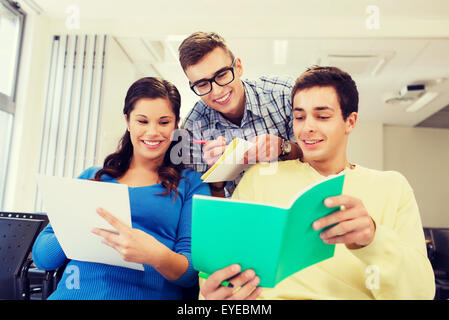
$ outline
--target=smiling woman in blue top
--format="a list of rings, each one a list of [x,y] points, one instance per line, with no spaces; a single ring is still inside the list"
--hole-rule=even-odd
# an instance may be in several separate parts
[[[180,96],[175,86],[164,80],[150,77],[138,80],[129,88],[125,100],[124,113],[127,126],[127,130],[121,140],[117,151],[106,158],[102,168],[94,167],[85,170],[78,178],[128,185],[132,220],[132,229],[114,218],[113,214],[99,208],[98,213],[108,221],[119,232],[115,233],[101,229],[94,229],[93,232],[103,238],[103,242],[117,250],[122,256],[124,260],[144,264],[145,272],[109,265],[71,260],[56,290],[49,298],[56,299],[183,299],[183,288],[195,286],[198,280],[197,273],[193,268],[191,261],[191,214],[192,198],[194,194],[210,195],[209,187],[201,181],[200,176],[197,172],[172,163],[170,159],[170,152],[175,142],[171,142],[173,134],[178,127],[180,106]],[[50,225],[40,234],[33,248],[33,260],[39,269],[53,270],[62,266],[68,261]],[[77,286],[73,286],[74,276],[79,277]]]

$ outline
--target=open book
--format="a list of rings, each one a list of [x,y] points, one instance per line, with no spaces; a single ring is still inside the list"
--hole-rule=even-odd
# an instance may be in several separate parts
[[[250,268],[260,277],[260,286],[271,288],[287,277],[309,266],[334,256],[335,245],[325,244],[319,236],[320,230],[316,231],[311,227],[314,221],[340,209],[325,207],[324,200],[329,197],[340,195],[343,188],[344,174],[329,177],[322,181],[303,190],[294,197],[288,207],[280,207],[251,202],[221,198],[196,195],[193,198],[192,237],[192,261],[195,269],[209,274],[234,263],[240,264],[243,270]]]
[[[247,141],[239,138],[235,138],[226,148],[222,155],[212,167],[208,171],[203,174],[201,178],[206,182],[212,182],[231,181],[235,179],[240,173],[250,167],[253,164],[244,164],[243,161],[245,153],[253,146],[253,143]]]

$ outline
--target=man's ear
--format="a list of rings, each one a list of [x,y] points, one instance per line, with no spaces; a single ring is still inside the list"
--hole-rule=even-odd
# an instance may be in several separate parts
[[[243,74],[243,69],[242,62],[240,58],[236,58],[235,67],[234,67],[236,71],[237,74],[236,75],[240,78]]]
[[[345,130],[347,134],[351,133],[354,129],[355,128],[358,116],[359,115],[355,112],[352,112],[347,118],[345,122],[346,122],[346,130]]]

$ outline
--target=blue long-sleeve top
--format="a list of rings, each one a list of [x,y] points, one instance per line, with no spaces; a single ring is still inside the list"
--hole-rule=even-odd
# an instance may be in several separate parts
[[[210,195],[209,187],[200,178],[200,174],[191,169],[186,169],[181,172],[183,177],[178,186],[178,195],[174,202],[174,190],[171,195],[161,196],[156,194],[164,193],[166,189],[160,183],[155,185],[139,187],[128,187],[131,211],[132,227],[143,231],[151,235],[170,249],[185,256],[189,262],[188,268],[180,278],[174,281],[167,280],[157,271],[152,266],[144,265],[144,272],[127,268],[96,263],[73,260],[69,261],[57,288],[48,299],[86,299],[102,300],[125,299],[129,300],[146,299],[182,299],[183,288],[195,286],[198,281],[197,273],[193,268],[191,258],[191,233],[192,199],[194,194]],[[50,224],[40,234],[36,240],[32,250],[34,263],[39,269],[48,270],[54,270],[64,265],[68,260],[61,247]],[[100,167],[91,167],[83,172],[78,178],[83,179],[92,179]],[[107,175],[102,175],[102,181],[117,184],[117,180]]]

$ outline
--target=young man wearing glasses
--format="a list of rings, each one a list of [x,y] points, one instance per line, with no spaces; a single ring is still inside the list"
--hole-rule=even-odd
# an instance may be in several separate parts
[[[226,147],[226,143],[237,137],[253,142],[257,145],[249,151],[245,161],[252,163],[264,161],[296,159],[300,157],[301,151],[294,141],[292,122],[292,109],[290,101],[290,93],[294,83],[293,78],[283,77],[263,77],[255,81],[242,81],[243,68],[241,60],[235,57],[226,44],[223,38],[214,33],[196,32],[185,39],[179,47],[180,63],[189,81],[189,85],[194,93],[202,98],[187,115],[182,127],[187,130],[193,139],[208,140],[202,150],[203,156],[194,156],[193,167],[199,172],[204,172],[217,161]],[[236,180],[229,182],[221,182],[210,185],[214,195],[225,195],[223,188],[231,195],[243,173]],[[193,152],[199,151],[200,146],[194,146]]]

